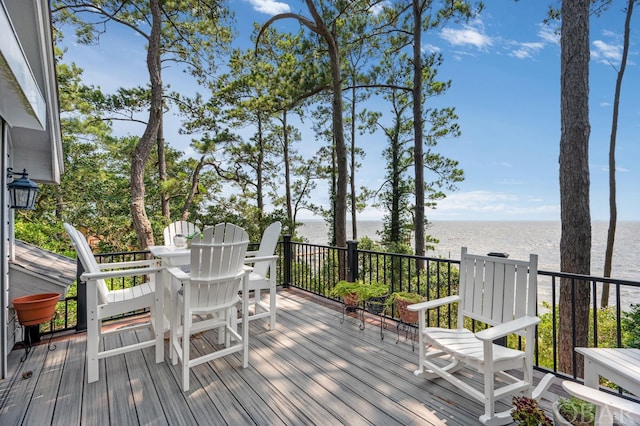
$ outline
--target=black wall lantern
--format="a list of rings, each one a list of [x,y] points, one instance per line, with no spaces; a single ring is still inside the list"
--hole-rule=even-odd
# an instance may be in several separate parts
[[[22,173],[18,172],[14,173],[12,168],[7,168],[7,178],[14,178],[14,175],[21,175],[20,179],[15,179],[7,185],[10,198],[10,207],[16,209],[22,209],[35,210],[35,202],[39,188],[37,184],[29,179],[25,168]]]

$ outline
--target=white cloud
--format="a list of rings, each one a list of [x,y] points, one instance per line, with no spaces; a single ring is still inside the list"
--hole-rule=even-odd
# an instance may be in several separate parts
[[[524,42],[522,43],[516,43],[517,48],[510,53],[510,55],[520,59],[531,58],[537,53],[545,47],[545,44],[541,42]]]
[[[537,34],[540,39],[539,41],[529,42],[520,42],[514,41],[510,42],[510,46],[516,46],[510,51],[509,55],[520,59],[527,59],[532,58],[550,44],[559,45],[559,34],[553,29],[546,25],[540,24],[540,29]]]
[[[619,173],[623,173],[630,172],[630,169],[620,166],[616,166],[616,172]],[[597,167],[599,167],[600,171],[608,173],[609,171],[610,170],[608,165],[601,165]]]
[[[441,51],[441,48],[437,46],[432,44],[426,43],[423,47],[423,51],[424,51],[432,53],[436,53]]]
[[[507,162],[496,162],[492,163],[496,166],[498,166],[507,168],[511,168],[514,166],[511,163]]]
[[[616,64],[621,61],[622,51],[622,46],[618,44],[610,44],[604,41],[600,40],[595,40],[593,43],[593,48],[591,52],[592,59],[602,63],[611,64],[611,63]]]
[[[560,39],[560,35],[557,29],[552,28],[547,25],[540,24],[540,29],[537,35],[546,43],[554,44],[559,45]]]
[[[483,23],[478,18],[468,25],[464,25],[460,28],[443,28],[440,33],[440,37],[447,41],[454,46],[461,46],[470,45],[480,49],[485,49],[493,44],[492,38],[485,33]]]
[[[468,220],[492,220],[497,217],[527,220],[540,220],[557,219],[560,210],[559,205],[544,205],[542,199],[529,196],[526,201],[521,199],[518,195],[500,192],[494,192],[482,190],[467,192],[461,192],[450,194],[443,200],[439,201],[437,207],[429,213],[431,219]]]
[[[256,11],[267,14],[273,15],[290,12],[290,6],[285,3],[272,0],[247,0],[253,7]]]

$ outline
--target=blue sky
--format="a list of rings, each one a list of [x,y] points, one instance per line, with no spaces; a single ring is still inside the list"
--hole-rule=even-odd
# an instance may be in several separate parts
[[[424,49],[441,52],[445,59],[438,76],[452,80],[452,88],[436,102],[439,106],[455,106],[462,132],[461,138],[441,141],[436,150],[459,162],[467,178],[434,209],[427,212],[428,220],[560,220],[560,210],[558,153],[560,136],[560,50],[558,37],[552,28],[542,25],[548,2],[538,0],[510,1],[489,1],[480,16],[467,24],[452,25],[424,36]],[[608,220],[608,155],[615,82],[622,49],[623,2],[616,2],[616,6],[602,16],[591,19],[590,138],[591,212],[592,220]],[[640,153],[640,109],[639,36],[632,30],[640,24],[636,16],[632,21],[631,51],[623,84],[616,152],[618,220],[640,220],[640,178],[638,168]],[[139,84],[136,76],[145,73],[142,41],[130,32],[118,31],[103,37],[99,46],[73,45],[71,33],[67,37],[69,50],[65,59],[76,63],[85,70],[85,80],[107,91],[123,86]],[[302,1],[236,0],[228,2],[236,13],[239,45],[245,45],[253,22],[264,23],[272,14],[290,11],[306,15]],[[382,152],[385,142],[381,134],[362,137],[362,147],[367,153],[356,184],[377,188],[383,178]],[[179,124],[176,118],[167,117],[165,135],[173,146],[189,154],[188,139],[176,136]],[[177,70],[167,69],[163,78],[174,89],[190,92],[196,90]],[[315,151],[317,144],[310,129],[303,129],[303,140],[298,147],[302,153]],[[387,112],[389,107],[372,99],[366,108]],[[364,220],[381,218],[380,212],[370,208],[361,215]],[[125,127],[117,130],[123,133],[142,133],[139,129]],[[326,190],[321,185],[315,199],[326,199]]]

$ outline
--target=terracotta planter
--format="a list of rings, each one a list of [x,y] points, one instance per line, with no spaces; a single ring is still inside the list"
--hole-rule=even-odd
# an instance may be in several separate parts
[[[343,297],[343,301],[346,306],[349,307],[356,307],[358,306],[360,301],[359,296],[357,293],[348,293],[350,294],[345,294]]]
[[[418,322],[418,311],[409,311],[406,306],[413,304],[418,303],[399,298],[398,297],[395,301],[399,317],[402,322],[409,324],[414,324]]]
[[[40,294],[29,295],[16,298],[12,302],[17,313],[20,324],[24,326],[36,325],[47,322],[51,320],[60,297],[60,293],[44,293]]]

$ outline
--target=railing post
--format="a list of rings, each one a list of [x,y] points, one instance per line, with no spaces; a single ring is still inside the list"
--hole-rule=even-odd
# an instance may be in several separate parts
[[[292,258],[292,254],[291,235],[283,235],[283,247],[284,269],[283,267],[284,277],[283,288],[288,288],[291,284]]]
[[[76,313],[77,317],[76,332],[82,332],[86,331],[87,327],[86,285],[86,283],[82,281],[80,277],[84,273],[84,269],[79,259],[77,261],[77,271],[76,275],[77,291],[77,311]]]
[[[358,278],[359,273],[358,268],[358,264],[357,249],[358,241],[351,240],[347,242],[347,281],[351,282],[355,282]]]

